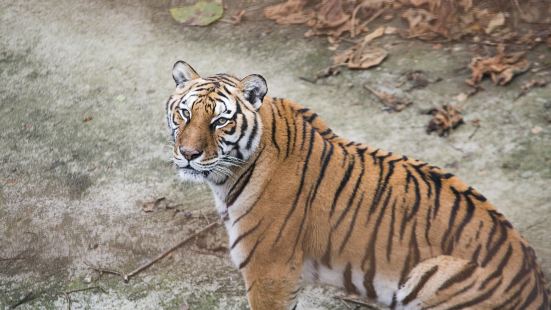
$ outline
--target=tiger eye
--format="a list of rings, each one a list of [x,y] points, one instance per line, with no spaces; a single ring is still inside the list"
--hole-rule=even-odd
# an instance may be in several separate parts
[[[220,126],[224,125],[225,124],[229,121],[227,118],[220,118],[216,120],[215,125]]]
[[[181,113],[182,113],[182,114],[185,118],[189,119],[190,115],[190,114],[189,110],[185,109],[183,109]]]

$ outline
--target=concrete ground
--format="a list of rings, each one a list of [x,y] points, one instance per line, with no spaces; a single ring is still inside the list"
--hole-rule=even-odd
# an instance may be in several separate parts
[[[324,38],[303,39],[304,28],[277,26],[260,18],[262,2],[256,1],[252,19],[238,26],[222,23],[206,28],[190,28],[173,23],[168,12],[170,1],[134,2],[67,0],[51,1],[0,1],[0,268],[0,309],[21,303],[20,309],[56,309],[69,307],[67,296],[73,309],[180,309],[187,304],[192,309],[246,309],[244,284],[223,250],[227,239],[222,227],[182,248],[125,283],[118,277],[91,271],[87,263],[128,272],[215,219],[213,203],[207,187],[180,183],[170,165],[170,151],[164,120],[164,102],[173,88],[170,67],[179,58],[188,61],[202,74],[226,72],[242,75],[260,73],[268,80],[269,95],[290,98],[314,109],[340,134],[447,168],[481,191],[500,209],[534,246],[547,276],[551,278],[551,87],[535,89],[515,102],[521,84],[533,75],[519,76],[509,87],[496,87],[485,81],[483,91],[461,104],[467,123],[446,138],[425,134],[424,127],[430,118],[419,111],[454,101],[450,99],[469,89],[463,82],[470,73],[464,69],[472,56],[469,46],[460,45],[434,49],[428,44],[389,37],[383,39],[391,55],[379,68],[361,72],[346,72],[313,84],[299,78],[311,76],[331,63]],[[385,112],[379,102],[361,86],[392,87],[410,70],[424,70],[430,78],[440,77],[443,81],[406,93],[415,103],[400,113]],[[353,307],[333,299],[334,289],[311,285],[300,297],[305,309],[348,309]],[[551,51],[541,46],[529,55],[541,63],[551,63]],[[166,197],[152,212],[143,212],[144,202]],[[470,121],[480,119],[478,131]],[[70,292],[89,287],[103,288]]]

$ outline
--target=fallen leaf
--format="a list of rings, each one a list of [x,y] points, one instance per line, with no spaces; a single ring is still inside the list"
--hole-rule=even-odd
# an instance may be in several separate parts
[[[464,102],[468,97],[469,96],[465,93],[461,93],[459,94],[455,97],[453,98],[455,99],[459,102]]]
[[[198,0],[195,4],[170,8],[170,13],[173,19],[182,24],[193,26],[206,26],[216,21],[222,17],[224,10],[222,3],[222,0]]]
[[[398,33],[398,28],[389,26],[387,26],[386,28],[385,26],[385,30],[384,34],[385,34],[389,35]]]
[[[310,10],[303,10],[309,0],[289,0],[286,2],[274,5],[267,7],[264,11],[264,15],[269,19],[273,20],[279,24],[300,24],[305,23],[312,19],[315,15],[314,11]]]
[[[542,132],[544,130],[541,127],[537,126],[535,128],[534,126],[531,130],[531,133],[534,134],[538,134]]]
[[[463,118],[459,110],[455,106],[451,105],[444,105],[441,107],[432,109],[427,113],[432,115],[432,118],[427,126],[426,131],[429,134],[435,130],[440,136],[447,136],[451,131],[459,126],[464,123]]]
[[[382,48],[374,47],[367,47],[355,46],[339,54],[334,57],[334,61],[335,65],[339,64],[344,65],[351,69],[367,69],[378,65],[388,56],[388,52]]]
[[[495,85],[503,86],[509,83],[515,75],[526,71],[529,69],[530,65],[529,61],[523,57],[526,52],[519,52],[506,54],[503,46],[498,46],[497,52],[496,56],[490,57],[483,57],[477,56],[472,59],[470,64],[471,74],[471,79],[466,81],[467,85],[474,86],[478,85],[485,75],[489,75]]]
[[[486,34],[490,34],[491,33],[496,29],[504,25],[505,23],[505,15],[501,12],[500,12],[496,14],[495,15],[489,22],[486,28],[485,29]]]
[[[385,27],[383,26],[378,28],[369,34],[365,36],[362,43],[365,44],[367,44],[371,42],[375,39],[381,37],[385,34]]]
[[[408,22],[409,30],[409,38],[417,37],[431,39],[429,38],[434,38],[434,35],[432,23],[436,18],[433,14],[426,10],[422,9],[408,9],[402,14],[402,18],[403,18]]]
[[[363,86],[377,97],[387,108],[398,113],[413,103],[411,100],[404,98],[400,98],[388,92],[373,89],[367,84]]]

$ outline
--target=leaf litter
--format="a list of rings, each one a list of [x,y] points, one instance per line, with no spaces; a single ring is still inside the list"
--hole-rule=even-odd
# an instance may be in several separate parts
[[[483,57],[479,56],[473,57],[469,66],[471,70],[471,78],[465,82],[471,86],[477,86],[485,76],[489,75],[495,85],[503,86],[509,83],[515,75],[526,72],[530,67],[530,62],[524,57],[525,53],[524,51],[511,53],[506,53],[504,44],[497,47],[496,55],[491,57]]]
[[[211,24],[218,20],[223,16],[224,10],[222,0],[200,0],[191,5],[188,5],[173,7],[169,10],[171,15],[174,20],[182,24],[192,26],[206,26]]]
[[[428,111],[427,115],[428,114],[432,115],[432,118],[429,122],[426,128],[427,135],[434,131],[438,133],[439,136],[448,136],[452,130],[456,129],[456,128],[464,123],[464,121],[459,108],[454,105],[445,104],[440,107],[434,108]]]

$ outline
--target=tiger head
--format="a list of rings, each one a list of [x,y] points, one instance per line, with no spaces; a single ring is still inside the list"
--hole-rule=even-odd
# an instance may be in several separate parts
[[[176,84],[176,89],[167,102],[167,119],[173,144],[173,161],[180,175],[184,180],[197,181],[201,182],[207,180],[217,184],[223,183],[232,173],[233,168],[242,164],[254,153],[258,147],[262,130],[262,123],[258,111],[267,92],[266,80],[261,76],[253,74],[241,79],[225,74],[219,74],[202,79],[191,66],[181,60],[174,64],[172,74]]]

